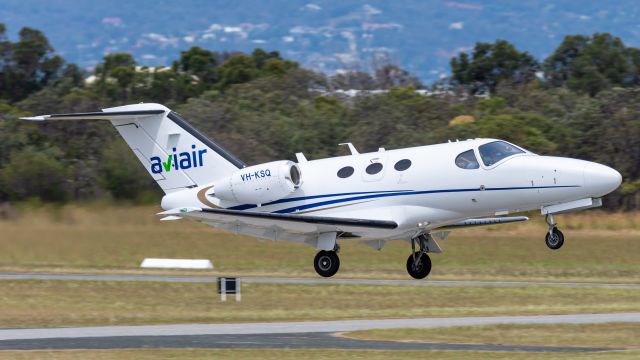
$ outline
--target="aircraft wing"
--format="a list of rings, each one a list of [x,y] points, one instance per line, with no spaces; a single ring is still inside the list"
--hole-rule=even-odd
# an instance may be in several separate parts
[[[486,218],[468,219],[452,224],[439,227],[433,230],[449,230],[467,227],[471,227],[491,225],[525,221],[529,220],[529,218],[525,216],[514,216],[512,217],[502,217]]]
[[[236,232],[249,233],[248,228],[253,230],[251,235],[267,238],[272,238],[271,232],[280,231],[279,239],[288,234],[306,234],[322,232],[339,232],[350,233],[365,230],[389,230],[397,228],[398,224],[394,221],[316,216],[293,214],[283,214],[260,212],[254,212],[234,210],[187,207],[183,208],[173,209],[159,213],[158,215],[167,215],[167,220],[174,220],[178,218],[187,218],[206,223],[213,226],[225,228]]]

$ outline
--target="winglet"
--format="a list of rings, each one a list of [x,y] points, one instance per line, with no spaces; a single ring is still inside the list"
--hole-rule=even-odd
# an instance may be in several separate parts
[[[24,117],[20,117],[21,120],[34,121],[42,121],[46,120],[49,116],[50,115],[40,115],[42,116]]]
[[[183,219],[181,218],[183,217],[171,215],[169,216],[167,216],[160,219],[160,221],[171,221]]]

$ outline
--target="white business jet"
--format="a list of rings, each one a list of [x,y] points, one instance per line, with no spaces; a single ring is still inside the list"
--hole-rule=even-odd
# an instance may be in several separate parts
[[[162,220],[190,219],[237,233],[273,240],[283,240],[309,244],[319,250],[314,260],[314,267],[319,276],[332,277],[339,269],[339,241],[359,240],[379,251],[389,240],[402,239],[410,243],[412,251],[405,268],[412,277],[422,279],[430,273],[432,263],[427,253],[441,253],[437,240],[445,239],[451,229],[529,220],[524,216],[503,216],[514,213],[539,209],[547,220],[546,246],[555,250],[564,244],[564,236],[557,226],[552,215],[601,206],[601,197],[615,190],[621,183],[621,174],[612,168],[592,162],[560,157],[540,156],[508,142],[494,139],[478,139],[393,150],[380,149],[370,153],[360,153],[348,142],[351,155],[308,161],[302,153],[296,154],[297,162],[284,160],[248,166],[191,126],[178,114],[159,104],[137,104],[105,109],[100,112],[47,115],[23,118],[29,120],[110,120],[140,161],[166,194],[162,199]]]

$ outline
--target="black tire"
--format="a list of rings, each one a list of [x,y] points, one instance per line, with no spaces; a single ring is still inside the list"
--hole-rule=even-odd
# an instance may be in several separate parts
[[[414,266],[414,256],[412,255],[409,256],[407,260],[407,271],[409,275],[416,279],[422,279],[426,277],[430,273],[432,265],[430,257],[425,253],[421,257],[417,265],[418,266]],[[419,253],[416,251],[415,256],[417,258]]]
[[[340,263],[339,257],[335,251],[323,251],[325,250],[319,252],[315,257],[314,262],[314,266],[315,270],[320,276],[327,277],[331,277],[336,274],[339,269]]]
[[[545,239],[546,244],[550,249],[555,250],[556,250],[562,247],[564,243],[564,236],[562,232],[556,228],[554,227],[551,233],[547,233]]]

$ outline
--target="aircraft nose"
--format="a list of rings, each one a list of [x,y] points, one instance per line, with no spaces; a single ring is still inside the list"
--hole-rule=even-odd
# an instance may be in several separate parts
[[[585,165],[583,170],[585,186],[589,195],[593,197],[598,197],[603,196],[617,189],[620,185],[622,181],[622,177],[620,173],[614,169],[597,163],[590,162]]]

